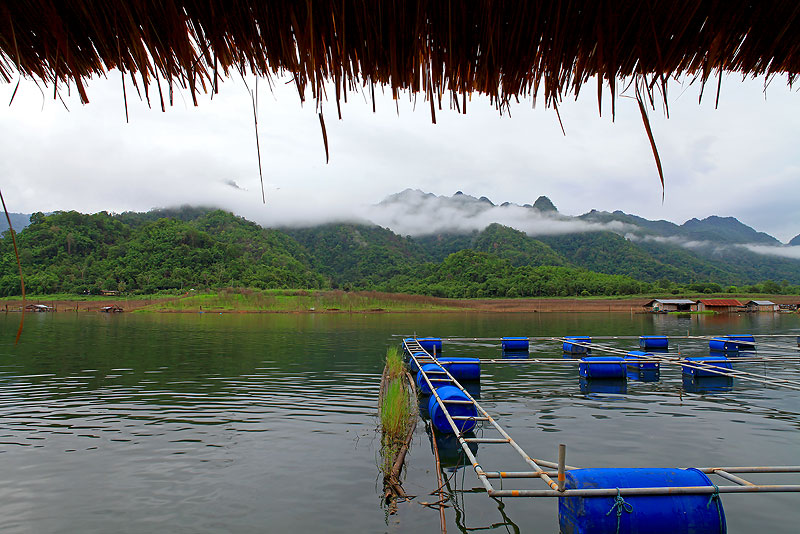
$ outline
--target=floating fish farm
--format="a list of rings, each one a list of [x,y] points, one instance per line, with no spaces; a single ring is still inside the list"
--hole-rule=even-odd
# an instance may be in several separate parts
[[[747,479],[748,474],[800,473],[800,466],[738,466],[671,468],[582,468],[566,464],[566,444],[560,444],[553,460],[542,459],[542,451],[528,452],[504,429],[499,418],[489,413],[476,399],[482,367],[494,365],[513,364],[572,366],[584,392],[624,393],[627,380],[658,382],[662,367],[680,368],[683,390],[689,392],[728,391],[735,380],[800,391],[800,381],[736,369],[733,362],[800,362],[800,337],[785,335],[757,336],[748,335],[700,336],[594,336],[473,338],[428,338],[406,337],[402,341],[406,359],[422,395],[421,410],[429,419],[435,435],[457,443],[466,465],[470,465],[489,497],[558,498],[558,523],[562,534],[586,534],[598,532],[697,533],[723,533],[727,531],[722,495],[730,493],[800,492],[800,484],[757,483]],[[502,358],[445,357],[444,342],[500,343]],[[501,456],[508,465],[480,465],[476,456],[479,444],[508,448],[508,453]],[[669,348],[686,340],[708,344],[708,355],[686,356]],[[535,358],[531,353],[533,344],[560,344],[564,358]],[[515,479],[538,479],[540,487],[513,489]],[[609,345],[610,340],[638,346],[627,350]],[[764,354],[757,352],[758,347],[768,349]],[[473,431],[482,429],[480,438]],[[436,451],[437,464],[442,452]]]

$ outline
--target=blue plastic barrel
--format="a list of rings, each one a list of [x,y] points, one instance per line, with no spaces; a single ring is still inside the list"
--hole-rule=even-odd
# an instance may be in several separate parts
[[[433,363],[428,364],[424,364],[420,370],[417,373],[416,379],[417,385],[421,393],[426,394],[431,394],[431,389],[423,375],[425,373],[435,389],[452,383],[445,373],[441,366]]]
[[[584,346],[574,344],[579,343],[587,344],[591,343],[591,338],[589,337],[566,336],[564,339],[569,340],[564,342],[563,343],[562,348],[564,352],[568,353],[579,354],[591,353],[591,348]]]
[[[626,366],[623,358],[616,356],[597,356],[593,357],[585,357],[580,360],[579,367],[579,373],[581,377],[595,379],[606,379],[611,378],[622,379],[626,378]]]
[[[729,341],[725,338],[716,338],[709,340],[709,348],[711,351],[720,352],[732,351],[737,350],[737,346],[732,341],[729,345]]]
[[[668,338],[665,336],[657,336],[649,335],[647,336],[640,336],[639,340],[639,344],[640,348],[647,349],[668,349]]]
[[[450,357],[443,359],[438,359],[439,363],[452,374],[455,379],[460,380],[479,380],[481,374],[479,358],[455,357]]]
[[[434,354],[438,356],[442,353],[443,346],[441,338],[427,337],[429,338],[418,338],[417,340],[424,350],[432,355]]]
[[[627,533],[632,534],[726,534],[726,522],[721,499],[711,499],[709,494],[690,495],[623,496],[625,504],[619,517],[619,529],[614,497],[559,497],[559,522],[561,534]],[[678,487],[713,486],[708,477],[697,469],[653,468],[597,468],[566,471],[566,489],[576,489],[652,487]]]
[[[428,407],[429,412],[432,423],[439,432],[452,434],[453,430],[435,396],[431,396]],[[436,389],[436,394],[444,401],[450,400],[465,401],[469,401],[469,397],[456,387],[447,385]],[[477,417],[477,410],[474,404],[450,404],[446,403],[448,413],[452,416]],[[453,421],[460,432],[465,432],[474,428],[477,421],[470,419],[457,419]]]
[[[749,342],[753,344],[755,343],[755,340],[753,335],[728,335],[724,337],[734,340],[746,342]]]
[[[526,337],[503,337],[501,340],[501,346],[503,351],[523,351],[527,352],[529,349],[529,339]]]
[[[640,370],[656,370],[660,369],[660,363],[653,361],[643,361],[641,360],[654,359],[653,354],[642,351],[631,351],[624,358],[629,369],[630,368],[634,368]]]
[[[753,341],[745,339],[740,339],[728,336],[718,338],[714,338],[709,341],[709,346],[710,350],[720,352],[736,352],[744,350],[746,351],[755,349],[755,345]],[[748,337],[752,340],[752,336],[740,336],[743,337]]]
[[[423,352],[417,352],[413,354],[413,356],[423,362],[430,360],[430,356]],[[413,374],[419,372],[419,368],[415,362],[415,358],[409,358],[409,365]]]
[[[712,366],[712,370],[689,367],[682,365],[682,370],[683,374],[693,376],[702,377],[721,376],[721,373],[725,373],[732,368],[732,363],[726,356],[702,356],[700,357],[687,357],[683,359],[687,362],[696,362]]]
[[[446,374],[441,366],[433,363],[423,363],[423,364],[416,374],[416,380],[420,393],[424,395],[430,395],[431,391],[426,380],[423,378],[423,370],[427,375],[428,379],[433,383],[434,388],[438,388],[444,385],[452,384],[452,382]]]

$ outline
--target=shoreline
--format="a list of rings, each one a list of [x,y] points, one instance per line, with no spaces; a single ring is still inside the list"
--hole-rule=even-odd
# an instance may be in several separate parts
[[[344,314],[415,313],[540,313],[565,312],[648,313],[642,307],[654,297],[633,296],[629,297],[481,299],[449,299],[416,295],[369,292],[313,291],[289,290],[265,294],[246,290],[224,290],[217,293],[187,294],[157,298],[89,298],[77,295],[75,299],[63,298],[32,297],[25,300],[26,305],[41,304],[55,308],[45,313],[98,313],[104,306],[119,306],[127,313],[230,313],[241,314],[264,313],[289,314]],[[23,303],[22,299],[4,299],[0,304],[0,311],[19,314]],[[778,304],[795,304],[800,302],[800,296],[784,295],[768,298]],[[708,294],[689,298],[715,298]],[[753,296],[741,296],[738,298],[750,300]],[[728,294],[726,298],[737,298]],[[43,313],[30,311],[25,313]]]

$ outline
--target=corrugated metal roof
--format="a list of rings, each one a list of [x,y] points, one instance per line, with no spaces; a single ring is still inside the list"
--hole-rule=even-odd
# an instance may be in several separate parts
[[[655,299],[650,302],[657,302],[663,304],[693,304],[697,303],[693,300],[687,299]]]
[[[700,302],[707,306],[744,306],[741,302],[735,299],[701,299]]]
[[[747,303],[748,305],[753,304],[760,306],[771,306],[776,304],[774,302],[763,300],[765,301],[763,301],[752,300]]]

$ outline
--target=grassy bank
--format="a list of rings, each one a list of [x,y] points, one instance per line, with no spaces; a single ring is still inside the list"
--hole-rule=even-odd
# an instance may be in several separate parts
[[[364,291],[316,290],[264,290],[241,288],[229,288],[218,290],[195,290],[147,295],[100,296],[65,294],[29,295],[26,302],[30,304],[44,304],[55,307],[57,311],[95,312],[104,306],[117,305],[127,311],[181,313],[358,313],[385,312],[500,312],[509,313],[556,312],[620,312],[633,313],[641,311],[644,304],[654,298],[676,298],[676,296],[656,294],[600,297],[567,297],[467,299],[449,299],[418,295]],[[678,297],[695,299],[706,298],[735,298],[743,302],[750,300],[769,300],[781,304],[798,303],[800,297],[792,295],[734,294],[708,294],[698,295],[686,294]],[[22,303],[19,297],[0,298],[0,310],[18,311]]]
[[[204,312],[369,312],[438,311],[461,308],[454,303],[448,305],[444,299],[412,295],[389,294],[373,292],[357,292],[306,290],[271,290],[227,289],[216,292],[207,292],[188,295],[178,299],[162,301],[143,307],[141,311]]]

